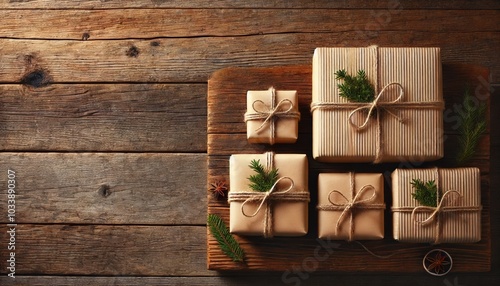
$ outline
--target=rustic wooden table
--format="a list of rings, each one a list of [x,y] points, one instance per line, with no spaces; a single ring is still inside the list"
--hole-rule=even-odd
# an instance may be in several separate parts
[[[0,0],[0,285],[250,285],[257,284],[288,285],[362,285],[368,282],[372,285],[490,285],[500,282],[499,239],[500,135],[498,131],[500,119],[500,75],[500,4],[497,0],[476,1],[372,1],[261,1],[225,0],[220,1],[150,0],[127,1],[117,0],[58,1],[44,0]],[[207,138],[207,80],[213,72],[226,67],[266,67],[288,65],[310,65],[314,48],[320,46],[365,46],[371,44],[386,46],[440,46],[444,64],[465,63],[490,68],[490,78],[477,78],[482,84],[472,88],[479,94],[491,93],[490,153],[491,227],[491,273],[456,272],[438,279],[424,273],[400,273],[356,273],[302,272],[294,281],[283,279],[283,272],[219,272],[207,270],[206,212]],[[7,194],[10,187],[16,190],[15,211],[10,211]],[[15,254],[15,280],[8,276],[11,253]]]

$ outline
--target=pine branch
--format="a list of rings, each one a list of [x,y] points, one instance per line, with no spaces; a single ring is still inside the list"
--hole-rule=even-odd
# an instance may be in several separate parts
[[[487,106],[483,103],[476,103],[475,98],[470,94],[470,90],[467,89],[464,94],[463,105],[464,109],[458,112],[458,116],[460,117],[461,123],[459,127],[459,134],[460,132],[459,143],[460,148],[456,159],[458,164],[463,164],[472,158],[476,151],[477,146],[481,137],[486,131],[486,114]]]
[[[217,241],[222,251],[235,262],[243,262],[245,256],[243,250],[238,243],[231,234],[223,221],[220,217],[214,214],[209,214],[207,220],[207,224],[209,228],[211,233]]]
[[[249,186],[252,190],[260,192],[266,192],[271,189],[278,179],[278,170],[276,169],[266,170],[259,160],[254,159],[250,163],[249,167],[256,172],[256,174],[249,176],[248,179],[250,182]]]
[[[339,95],[344,98],[350,101],[357,102],[372,102],[375,98],[375,91],[373,86],[368,79],[364,70],[359,70],[356,76],[348,75],[346,71],[343,69],[335,72],[336,79],[345,81],[342,83],[336,85],[339,89]]]
[[[434,180],[428,181],[424,183],[421,179],[413,179],[411,183],[412,187],[416,190],[412,193],[412,197],[417,200],[420,204],[425,206],[436,207],[439,195],[438,189],[436,185]]]

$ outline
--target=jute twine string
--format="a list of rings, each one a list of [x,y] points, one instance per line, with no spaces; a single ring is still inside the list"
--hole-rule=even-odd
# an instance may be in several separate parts
[[[442,216],[444,213],[455,212],[476,212],[482,210],[482,206],[450,206],[446,204],[453,204],[454,200],[450,200],[449,197],[453,194],[460,196],[457,198],[462,199],[463,197],[461,193],[455,190],[447,190],[441,197],[437,196],[436,203],[436,207],[425,206],[409,207],[392,207],[392,212],[411,212],[411,220],[420,225],[425,226],[434,224],[436,236],[433,244],[437,244],[441,243],[442,237]],[[440,187],[440,176],[438,168],[434,168],[434,174],[435,182],[439,191]],[[421,212],[430,213],[430,214],[425,220],[418,220],[416,214]]]
[[[300,191],[296,192],[297,191],[291,192],[294,188],[294,181],[290,177],[284,176],[279,178],[267,192],[239,192],[233,193],[231,191],[228,195],[228,202],[243,202],[241,205],[241,212],[246,217],[255,217],[260,211],[264,209],[263,234],[264,238],[270,238],[274,236],[273,219],[273,204],[276,202],[308,202],[310,199],[309,192]],[[269,170],[273,168],[274,162],[274,152],[266,152],[266,168]],[[256,210],[252,214],[248,214],[245,210],[245,206],[250,203],[254,203],[256,202],[260,202]],[[283,190],[278,190],[278,184],[283,181],[289,183],[288,187]]]
[[[355,194],[355,184],[354,180],[355,176],[353,172],[349,172],[350,187],[349,185],[352,200],[349,200],[342,192],[335,190],[331,191],[328,196],[329,205],[319,205],[316,209],[324,211],[342,211],[336,223],[335,231],[337,234],[343,221],[348,217],[349,221],[349,232],[348,241],[352,241],[354,232],[354,216],[353,211],[356,209],[364,209],[381,210],[385,209],[385,204],[368,204],[376,198],[376,189],[371,185],[365,185]],[[343,198],[345,202],[339,203],[332,200],[331,195],[334,194],[339,194]],[[362,200],[361,198],[365,192],[371,192],[371,197]]]
[[[252,107],[253,111],[252,113],[247,112],[245,115],[245,122],[252,120],[263,120],[262,124],[254,131],[259,132],[265,128],[269,123],[269,141],[271,145],[275,143],[276,123],[277,119],[282,118],[296,119],[300,119],[300,113],[294,110],[294,106],[292,101],[288,99],[283,99],[276,104],[276,91],[273,86],[269,90],[271,93],[271,106],[267,106],[262,100],[257,100],[252,103]]]

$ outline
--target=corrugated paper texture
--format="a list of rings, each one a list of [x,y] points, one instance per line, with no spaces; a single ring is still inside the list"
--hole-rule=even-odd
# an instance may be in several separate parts
[[[355,75],[359,69],[365,70],[367,76],[375,87],[377,95],[386,84],[397,82],[404,87],[404,95],[400,102],[443,102],[440,52],[440,48],[386,48],[369,47],[365,48],[316,48],[313,59],[312,104],[329,102],[340,103],[349,102],[340,97],[334,73],[343,68],[350,74]],[[395,112],[405,121],[401,123],[382,109],[380,116],[382,162],[394,162],[406,160],[421,161],[435,160],[443,157],[443,125],[442,108],[419,109],[415,108],[398,108]],[[368,127],[358,132],[348,122],[349,113],[353,110],[343,109],[334,110],[316,109],[313,113],[313,157],[319,161],[330,162],[373,162],[376,155],[377,137],[376,116],[372,116]],[[400,92],[394,88],[389,88],[380,99],[386,102],[395,100]],[[366,116],[367,112],[357,112],[353,118],[354,122],[362,122]]]
[[[306,234],[308,230],[308,202],[290,202],[273,202],[273,230],[274,236],[301,236]],[[286,176],[292,178],[294,182],[294,188],[289,192],[308,192],[308,167],[306,155],[298,154],[274,154],[274,168],[278,169],[280,177]],[[248,177],[256,173],[248,166],[253,158],[260,161],[266,167],[267,154],[238,154],[230,156],[230,193],[239,192],[251,192]],[[242,202],[230,202],[230,232],[236,234],[262,236],[264,231],[264,216],[266,204],[262,208],[255,217],[247,217],[241,213]],[[246,213],[254,213],[260,203],[253,202],[245,205]],[[278,184],[278,190],[287,188],[288,184]]]
[[[375,240],[384,238],[384,209],[371,209],[353,208],[353,240]],[[352,201],[352,196],[350,186],[350,173],[321,173],[318,177],[318,206],[327,206],[331,205],[329,198],[336,204],[341,204],[346,203],[345,199],[341,196],[337,194],[329,194],[335,190],[341,192],[346,198]],[[342,213],[342,210],[319,210],[318,215],[318,234],[319,238],[324,238],[344,240],[348,240],[350,230],[350,221],[348,214],[342,220],[338,231],[336,231],[336,225]],[[356,194],[365,186],[370,185],[374,187],[375,197],[365,204],[384,204],[384,196],[383,175],[375,173],[354,173],[354,193]],[[372,196],[373,191],[369,190],[363,192],[359,198],[360,201],[368,199]]]
[[[480,176],[480,172],[478,168],[454,168],[450,169],[438,169],[439,174],[439,178],[436,178],[436,169],[396,169],[392,175],[392,184],[393,206],[397,208],[406,207],[413,208],[420,205],[412,196],[414,190],[411,184],[413,179],[419,179],[425,182],[432,180],[436,180],[439,184],[438,189],[443,193],[450,190],[458,191],[463,197],[453,194],[447,197],[446,206],[480,207],[481,203]],[[441,237],[440,242],[459,243],[464,243],[477,242],[481,240],[481,210],[476,211],[462,211],[446,212],[442,213],[440,219]],[[393,229],[394,239],[405,242],[435,242],[437,231],[435,222],[425,225],[421,225],[412,220],[411,215],[411,211],[393,211]],[[425,220],[432,212],[417,212],[415,218],[420,221]]]
[[[246,122],[247,128],[247,138],[250,143],[268,143],[272,144],[277,143],[295,143],[298,137],[298,118],[279,117],[279,116],[275,118],[273,123],[271,119],[265,123],[265,119],[249,120]],[[266,111],[277,106],[272,106],[272,94],[270,90],[263,90],[261,91],[247,91],[247,114],[251,114],[260,111]],[[289,100],[293,105],[291,111],[298,113],[298,100],[297,91],[293,90],[289,91],[281,90],[275,90],[275,105],[276,105],[283,100]],[[277,109],[282,111],[287,109],[291,106],[287,102]],[[274,123],[274,131],[270,126]],[[264,122],[264,125],[261,129],[261,126]]]

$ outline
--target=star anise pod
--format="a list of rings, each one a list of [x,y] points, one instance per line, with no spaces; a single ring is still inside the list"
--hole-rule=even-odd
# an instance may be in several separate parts
[[[210,184],[208,191],[209,190],[215,198],[224,197],[225,197],[228,190],[228,188],[225,181],[223,181],[219,180],[211,183]]]
[[[446,251],[436,249],[428,253],[424,258],[424,266],[427,271],[428,272],[433,275],[440,276],[447,274],[451,270],[452,264],[452,260],[450,255]]]

